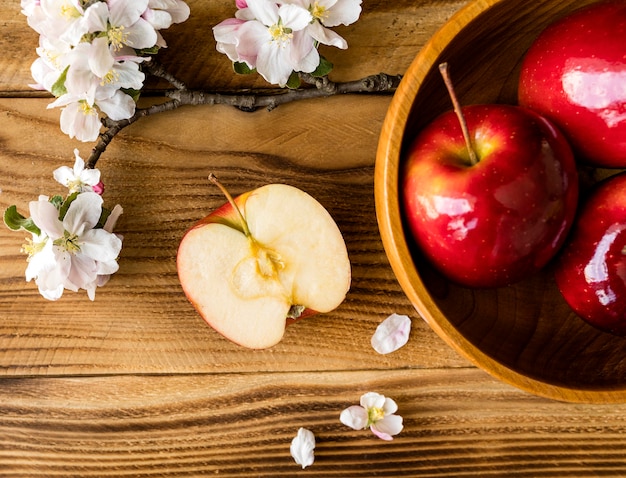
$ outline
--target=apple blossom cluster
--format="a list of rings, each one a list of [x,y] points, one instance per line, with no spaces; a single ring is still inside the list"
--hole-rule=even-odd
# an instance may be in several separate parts
[[[73,168],[62,166],[53,172],[54,179],[68,188],[67,197],[57,195],[50,198],[43,195],[28,204],[31,217],[27,218],[18,213],[16,206],[9,207],[4,214],[4,222],[11,230],[25,230],[31,233],[21,251],[27,254],[26,281],[34,279],[42,296],[50,300],[58,300],[66,289],[76,291],[80,289],[86,290],[90,299],[94,301],[96,288],[105,284],[111,275],[119,269],[117,259],[122,246],[122,237],[112,232],[116,222],[123,211],[118,204],[111,211],[103,207],[102,193],[104,188],[100,180],[100,172],[96,169],[85,169],[83,160],[75,149],[75,163]]]
[[[95,141],[98,137],[101,125],[100,115],[104,114],[114,121],[130,118],[135,112],[136,100],[143,85],[145,75],[139,66],[166,44],[159,31],[187,19],[189,15],[189,8],[183,0],[21,0],[22,13],[27,17],[29,26],[39,33],[38,57],[31,66],[31,72],[36,84],[30,86],[51,92],[57,98],[48,108],[61,107],[60,124],[63,132],[82,141]]]
[[[218,51],[227,55],[234,64],[237,72],[257,71],[267,82],[281,86],[298,86],[297,72],[315,74],[322,76],[328,73],[332,67],[318,52],[318,46],[322,44],[347,49],[347,41],[329,28],[341,25],[348,25],[357,21],[361,12],[361,0],[283,0],[278,2],[270,0],[236,0],[237,11],[234,18],[226,19],[213,28]]]

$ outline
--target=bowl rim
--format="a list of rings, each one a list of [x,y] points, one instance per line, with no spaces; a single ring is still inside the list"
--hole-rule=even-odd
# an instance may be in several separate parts
[[[374,175],[375,207],[378,225],[385,252],[398,282],[419,315],[441,339],[469,361],[501,381],[525,391],[542,397],[562,401],[580,403],[626,403],[626,390],[598,388],[577,388],[554,384],[521,374],[486,354],[467,339],[447,320],[442,312],[430,297],[421,297],[418,293],[415,283],[425,289],[424,283],[414,267],[407,266],[407,261],[412,264],[411,254],[403,232],[398,191],[398,182],[401,147],[404,135],[404,128],[411,112],[411,104],[421,84],[421,78],[437,64],[449,38],[453,38],[472,21],[492,7],[505,0],[474,0],[457,11],[429,40],[419,52],[408,68],[391,101],[382,126],[377,149]]]

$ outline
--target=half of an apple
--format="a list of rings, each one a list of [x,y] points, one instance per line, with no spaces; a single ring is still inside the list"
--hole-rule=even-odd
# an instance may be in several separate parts
[[[187,297],[207,323],[231,341],[246,347],[257,349],[271,347],[282,339],[288,320],[318,313],[330,312],[342,303],[350,286],[351,269],[345,243],[339,228],[326,209],[310,195],[294,187],[282,184],[271,184],[243,194],[234,200],[212,175],[212,180],[222,189],[229,201],[193,226],[185,235],[180,244],[177,257],[177,268],[180,282]]]

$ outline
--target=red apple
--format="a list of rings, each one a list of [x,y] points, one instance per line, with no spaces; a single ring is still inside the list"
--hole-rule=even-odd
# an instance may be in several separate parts
[[[518,93],[520,105],[528,107],[551,119],[564,133],[575,151],[583,160],[592,165],[608,167],[626,167],[626,40],[626,2],[622,0],[597,3],[577,11],[554,23],[544,30],[529,49],[522,64]]]
[[[313,197],[297,188],[282,184],[270,184],[246,193],[235,199],[212,177],[229,199],[227,203],[214,211],[187,231],[180,243],[177,258],[178,275],[185,294],[207,323],[227,338],[240,345],[255,349],[271,347],[280,341],[288,324],[294,319],[317,313],[324,313],[333,310],[343,301],[350,286],[351,269],[345,243],[338,227],[326,209]]]
[[[581,318],[600,329],[618,335],[626,335],[626,173],[622,172],[597,184],[581,207],[579,215],[575,222],[570,236],[556,264],[555,276],[558,287],[566,301]]]
[[[445,276],[462,285],[473,287],[499,287],[516,282],[538,271],[554,256],[564,241],[574,218],[578,195],[578,176],[571,148],[561,133],[548,121],[534,112],[517,106],[492,104],[467,106],[461,109],[477,161],[474,165],[470,159],[459,118],[451,111],[443,114],[421,131],[409,150],[401,181],[403,206],[406,220],[415,240],[425,255]]]

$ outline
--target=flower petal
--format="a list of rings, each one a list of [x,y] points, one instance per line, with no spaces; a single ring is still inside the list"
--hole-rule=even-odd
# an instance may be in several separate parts
[[[117,258],[122,248],[122,241],[118,236],[103,229],[90,229],[83,234],[80,239],[80,247],[81,253],[95,260],[107,262]]]
[[[290,60],[290,50],[289,45],[285,47],[275,42],[263,44],[256,59],[256,65],[258,73],[262,75],[269,83],[276,84],[282,87],[285,86],[293,70],[293,67]]]
[[[297,435],[294,438],[291,443],[290,452],[296,463],[302,466],[303,469],[313,464],[314,460],[315,436],[310,430],[303,428],[299,428]]]
[[[71,267],[65,285],[66,288],[76,291],[81,288],[85,288],[89,284],[95,281],[97,276],[97,270],[96,261],[92,258],[85,254],[80,253],[78,254],[71,254]]]
[[[97,224],[101,214],[103,201],[100,195],[93,192],[85,192],[79,194],[73,202],[71,203],[63,220],[63,225],[64,229],[72,234],[81,235],[87,230],[92,229]]]
[[[111,211],[103,227],[104,231],[112,232],[120,216],[123,212],[123,209],[118,203]]]
[[[398,409],[398,407],[396,403],[393,399],[386,397],[385,396],[385,401],[383,407],[383,411],[385,415],[389,415],[395,413]]]
[[[347,408],[342,411],[340,415],[340,419],[341,423],[355,430],[361,430],[367,427],[368,419],[368,413],[366,409],[358,405],[354,405]]]
[[[151,48],[157,43],[157,33],[153,26],[148,22],[142,18],[124,30],[127,34],[124,43],[136,49]]]
[[[38,201],[31,201],[29,204],[29,209],[31,217],[35,224],[48,236],[53,240],[57,239],[63,236],[64,232],[63,224],[59,221],[58,217],[59,213],[55,206],[48,201],[48,198],[41,196]]]
[[[321,23],[316,21],[309,25],[306,30],[309,35],[317,41],[323,44],[336,47],[342,49],[347,49],[348,47],[347,41],[337,33],[329,29],[324,27]]]
[[[100,100],[96,99],[97,106],[112,120],[117,121],[130,118],[134,113],[137,105],[131,96],[119,90],[118,90],[109,98]]]
[[[340,25],[349,25],[357,21],[361,13],[361,0],[338,0],[332,7],[327,10],[327,15],[324,20],[324,25],[328,27],[332,27]]]
[[[110,21],[111,25],[128,27],[132,25],[140,19],[141,14],[145,11],[148,6],[149,0],[135,0],[131,1],[123,0],[107,0],[110,13]]]
[[[252,68],[256,67],[257,57],[262,47],[271,41],[271,36],[267,28],[261,22],[254,21],[247,21],[239,27],[238,38],[238,43],[236,46],[239,61],[246,61]]]
[[[385,403],[385,396],[374,392],[369,392],[362,395],[360,401],[360,405],[367,410],[374,408],[380,408],[382,409]]]
[[[396,351],[408,342],[411,325],[411,319],[405,315],[392,314],[379,324],[374,334],[371,339],[371,344],[375,351],[381,354],[387,354]]]
[[[374,424],[372,424],[370,428],[375,435],[384,440],[388,441],[392,440],[393,435],[397,435],[402,431],[403,427],[403,420],[401,416],[397,415],[388,415],[383,419],[378,421]]]
[[[62,185],[67,187],[69,183],[75,179],[75,175],[73,170],[67,166],[62,166],[53,171],[53,175],[54,179]]]
[[[278,23],[279,19],[278,9],[278,5],[271,1],[267,0],[247,0],[247,6],[254,18],[255,18],[264,25],[268,27]]]
[[[284,26],[294,31],[302,30],[312,21],[312,17],[309,11],[297,5],[286,4],[279,7],[278,13],[283,22]]]

